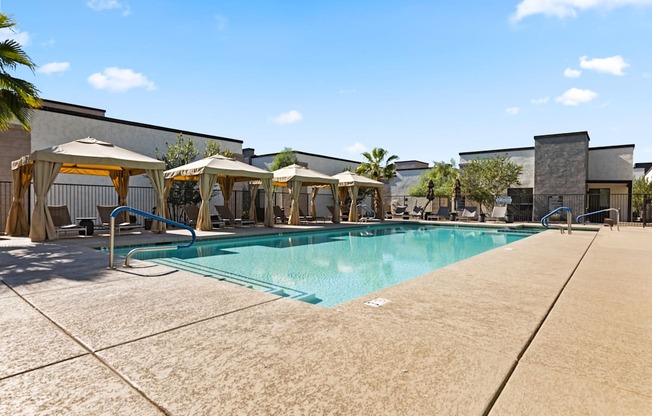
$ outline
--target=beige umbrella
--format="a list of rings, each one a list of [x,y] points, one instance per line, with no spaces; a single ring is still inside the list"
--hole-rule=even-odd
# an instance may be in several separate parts
[[[257,181],[261,182],[266,194],[265,225],[272,228],[274,220],[272,202],[272,173],[248,164],[220,155],[215,155],[175,168],[165,171],[165,177],[166,181],[175,180],[197,180],[202,198],[197,224],[197,228],[201,230],[212,230],[209,201],[211,192],[215,183],[219,183],[227,206],[235,182],[248,182],[254,186]],[[255,213],[250,212],[255,217]]]
[[[351,201],[349,216],[349,222],[357,222],[358,218],[355,214],[357,210],[356,206],[356,202],[359,190],[360,189],[365,189],[372,188],[376,190],[378,199],[382,202],[382,190],[384,187],[384,183],[354,173],[349,171],[346,171],[332,176],[338,179],[340,188],[347,188]],[[380,212],[377,214],[380,219],[384,219],[384,213]]]
[[[128,180],[130,176],[146,173],[158,195],[157,212],[164,212],[165,201],[163,194],[164,187],[163,180],[164,162],[114,145],[110,143],[88,137],[37,151],[12,163],[12,170],[26,173],[24,167],[29,165],[33,166],[33,176],[36,199],[30,232],[31,241],[40,241],[57,238],[54,225],[47,209],[47,194],[58,173],[110,176],[119,195],[120,203],[125,205],[128,188]],[[14,175],[14,188],[26,186],[23,175]],[[158,222],[151,227],[153,231],[165,232],[166,228],[164,223]],[[10,213],[10,218],[19,218],[27,214],[23,212],[18,214]],[[12,204],[12,209],[20,209],[20,206]]]
[[[330,187],[334,200],[335,206],[333,220],[334,223],[339,223],[340,219],[339,214],[339,198],[337,189],[339,180],[332,177],[296,164],[295,164],[273,171],[274,176],[273,181],[274,186],[284,186],[289,188],[292,199],[289,219],[288,224],[295,225],[299,225],[299,194],[302,186],[325,187]],[[312,202],[314,205],[314,198]]]

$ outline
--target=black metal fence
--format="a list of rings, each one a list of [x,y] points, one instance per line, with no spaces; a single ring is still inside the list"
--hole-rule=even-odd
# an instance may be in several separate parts
[[[508,214],[517,222],[537,222],[545,215],[559,206],[571,207],[574,219],[579,214],[597,211],[608,208],[617,208],[620,212],[620,218],[623,225],[643,225],[652,221],[652,195],[622,194],[574,194],[552,195],[510,194],[511,202],[508,206]],[[48,195],[48,205],[68,205],[71,218],[84,217],[99,217],[96,205],[117,205],[118,199],[113,185],[54,184]],[[156,195],[152,187],[131,186],[129,191],[128,200],[129,205],[141,210],[151,212],[156,203]],[[234,191],[230,199],[230,208],[236,217],[251,217],[249,212],[251,199],[249,191],[241,189]],[[0,181],[0,232],[4,232],[6,221],[12,198],[12,182]],[[323,190],[318,193],[315,200],[318,217],[330,218],[333,199],[329,190]],[[390,210],[390,202],[395,205],[424,206],[428,203],[427,199],[401,195],[388,197],[385,210]],[[274,188],[273,204],[282,207],[288,216],[291,198],[287,188]],[[262,222],[264,218],[265,194],[262,188],[256,195],[256,220]],[[426,212],[437,212],[439,206],[448,206],[452,201],[447,198],[436,198],[426,206]],[[184,212],[179,207],[169,206],[171,219],[184,223],[188,222]],[[215,205],[221,205],[225,202],[217,187],[210,201],[211,213],[218,214]],[[299,199],[300,208],[305,214],[310,214],[310,194],[302,193]],[[607,212],[587,217],[586,222],[603,223],[605,218],[615,218],[614,213]],[[28,214],[32,212],[34,201],[33,190],[26,193],[24,204],[28,209]],[[462,199],[465,206],[479,206],[469,195]],[[552,217],[551,221],[565,221],[565,213],[561,213],[558,217]],[[491,214],[490,207],[482,207],[486,214]],[[371,198],[366,196],[365,203],[371,206]]]
[[[574,221],[577,215],[603,210],[609,208],[615,208],[619,210],[621,222],[630,225],[641,225],[652,221],[652,195],[628,194],[560,194],[554,195],[510,194],[511,202],[507,206],[507,212],[516,222],[539,222],[541,218],[556,208],[563,206],[571,208]],[[415,205],[424,206],[427,202],[426,198],[403,195],[391,196],[391,204],[411,207]],[[453,205],[453,201],[448,198],[436,198],[427,208],[427,212],[437,212],[439,206],[446,206]],[[593,223],[603,223],[605,218],[615,218],[615,212],[604,212],[586,217],[585,221]],[[480,206],[471,196],[463,196],[460,200],[462,205],[455,208]],[[562,212],[558,215],[553,217],[551,221],[566,221],[566,213]],[[482,208],[485,214],[490,215],[492,206]]]

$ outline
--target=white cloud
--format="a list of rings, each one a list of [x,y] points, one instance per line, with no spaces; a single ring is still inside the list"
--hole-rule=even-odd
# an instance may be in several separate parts
[[[582,71],[570,68],[566,68],[564,71],[564,76],[570,78],[577,78],[581,76]]]
[[[36,72],[47,74],[51,74],[60,72],[64,72],[70,69],[70,62],[52,62],[44,65],[38,68]]]
[[[278,116],[270,119],[273,122],[282,125],[295,123],[303,119],[303,117],[301,113],[295,110],[290,110],[289,112],[283,113]]]
[[[567,106],[576,106],[580,104],[589,102],[596,98],[598,94],[596,92],[586,89],[571,88],[555,99],[555,101]]]
[[[116,67],[110,67],[105,69],[102,73],[95,73],[89,76],[87,80],[91,85],[97,89],[105,89],[114,92],[124,92],[130,89],[135,88],[143,87],[149,90],[156,90],[156,85],[141,73],[137,73],[130,69],[124,69]]]
[[[518,107],[510,107],[505,110],[505,112],[508,114],[514,116],[520,113],[520,108]]]
[[[2,28],[0,31],[0,41],[13,40],[23,47],[28,45],[30,42],[30,37],[28,32],[22,32],[18,30],[11,28]]]
[[[358,155],[369,150],[364,144],[357,142],[353,144],[353,145],[346,148],[346,152],[351,155]]]
[[[608,10],[626,6],[645,6],[652,5],[652,0],[522,0],[517,6],[516,11],[511,17],[511,21],[515,23],[528,16],[540,14],[547,16],[553,16],[562,19],[569,17],[576,17],[578,12],[595,8],[606,9]]]
[[[44,42],[41,43],[41,46],[46,47],[53,47],[55,44],[55,40],[54,38],[50,38],[48,41]]]
[[[127,16],[131,14],[131,10],[128,5],[124,4],[117,0],[90,0],[86,3],[88,7],[96,11],[113,10],[122,10],[122,15]]]
[[[531,102],[531,103],[536,105],[547,104],[549,101],[549,97],[545,96],[547,97],[544,97],[536,99],[532,99]]]
[[[630,66],[619,54],[608,58],[599,58],[589,59],[585,56],[580,57],[580,67],[596,71],[620,76],[624,75],[622,70]]]

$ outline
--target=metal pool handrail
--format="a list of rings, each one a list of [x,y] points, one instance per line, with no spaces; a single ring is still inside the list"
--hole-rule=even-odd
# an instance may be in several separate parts
[[[610,211],[615,211],[616,213],[616,219],[617,229],[619,232],[619,222],[620,224],[619,210],[615,208],[606,208],[608,209],[604,209],[584,214],[578,215],[576,218],[576,222],[580,223],[580,219],[594,214]]]
[[[109,268],[114,269],[114,252],[115,230],[115,218],[121,211],[127,211],[136,214],[177,227],[190,231],[192,238],[190,242],[183,245],[173,246],[164,246],[137,248],[131,250],[127,255],[124,266],[129,267],[129,261],[132,256],[138,252],[159,251],[186,248],[192,246],[196,240],[196,233],[192,228],[174,221],[140,210],[127,206],[120,206],[113,210],[110,215],[110,245],[109,249],[110,253],[110,261]]]
[[[547,219],[556,213],[560,211],[565,211],[568,213],[567,217],[567,221],[568,233],[572,235],[572,210],[568,207],[559,207],[546,214],[541,220],[541,225],[547,228],[549,227]],[[563,227],[559,227],[562,234],[564,234]]]

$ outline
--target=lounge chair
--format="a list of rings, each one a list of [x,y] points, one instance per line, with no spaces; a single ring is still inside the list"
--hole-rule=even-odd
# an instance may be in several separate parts
[[[274,214],[274,218],[275,216],[274,222],[287,223],[288,219],[285,215],[283,210],[280,206],[276,205],[274,207],[273,205]]]
[[[465,207],[462,212],[463,213],[459,216],[460,220],[472,220],[477,219],[477,211],[478,211],[476,207]]]
[[[301,208],[299,206],[299,208],[300,218],[299,216],[300,221],[306,222],[310,221],[314,221],[314,217],[313,217],[310,215],[305,215],[305,214]]]
[[[420,206],[415,205],[409,213],[409,218],[421,218],[424,211],[424,208]],[[405,215],[403,218],[405,219]]]
[[[182,207],[182,209],[185,213],[188,219],[188,225],[193,226],[191,227],[196,227],[198,222],[199,208],[196,204],[189,204]],[[219,220],[219,217],[215,218],[211,217],[211,221],[213,228],[219,228],[224,226],[225,222]]]
[[[490,216],[489,215],[489,219],[494,220],[500,220],[505,221],[505,217],[507,213],[507,206],[494,206],[494,207]]]
[[[56,230],[58,237],[63,233],[73,231],[80,232],[80,235],[83,231],[83,235],[87,236],[87,227],[72,223],[67,205],[59,205],[55,206],[47,206],[48,209]]]
[[[347,212],[342,212],[340,216],[340,220],[343,221],[348,221],[349,213]],[[334,207],[329,205],[327,207],[331,215],[331,221],[334,216]]]
[[[119,206],[113,206],[97,205],[97,209],[102,223],[102,227],[108,229],[110,228],[110,219],[112,211]],[[142,228],[141,224],[128,222],[116,222],[114,225],[119,236],[121,231],[137,229]]]
[[[220,217],[224,221],[229,225],[234,226],[238,226],[255,225],[255,222],[253,220],[243,219],[237,219],[230,210],[228,206],[222,205],[214,205]]]
[[[448,206],[440,206],[437,212],[433,214],[432,213],[427,216],[427,219],[448,220],[450,215],[450,207]]]
[[[392,218],[403,218],[406,214],[407,206],[396,206],[392,212],[390,214]]]

